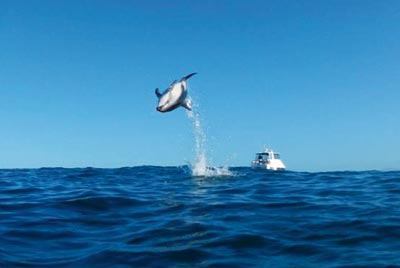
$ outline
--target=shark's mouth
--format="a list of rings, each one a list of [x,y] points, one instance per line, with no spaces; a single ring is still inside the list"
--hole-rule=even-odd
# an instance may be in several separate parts
[[[162,112],[166,112],[165,108],[164,110],[163,108],[166,106],[164,105],[160,106],[157,106],[156,109],[157,111]]]

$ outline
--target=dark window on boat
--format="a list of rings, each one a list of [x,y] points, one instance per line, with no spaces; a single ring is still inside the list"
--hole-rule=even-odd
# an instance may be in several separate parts
[[[261,160],[265,161],[269,159],[269,154],[267,153],[263,153],[261,154],[257,154],[256,160],[257,158],[257,160]]]
[[[274,155],[275,160],[276,159],[280,159],[280,155],[276,153]]]

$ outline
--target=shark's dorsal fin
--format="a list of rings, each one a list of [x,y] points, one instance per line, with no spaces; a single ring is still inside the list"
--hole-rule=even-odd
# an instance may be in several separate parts
[[[182,78],[181,81],[185,81],[196,74],[198,73],[192,73]]]
[[[160,93],[158,88],[156,88],[155,91],[156,96],[159,98],[163,95]]]

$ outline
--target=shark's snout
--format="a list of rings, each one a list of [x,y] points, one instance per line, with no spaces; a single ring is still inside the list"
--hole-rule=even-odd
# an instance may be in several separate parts
[[[164,113],[165,111],[164,107],[162,106],[157,106],[156,109],[158,111]]]

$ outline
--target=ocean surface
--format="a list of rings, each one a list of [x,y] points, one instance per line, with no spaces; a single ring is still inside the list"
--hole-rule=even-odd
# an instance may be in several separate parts
[[[245,168],[230,168],[229,174],[204,177],[193,177],[189,167],[164,167],[143,166],[139,167],[112,169],[84,168],[80,169],[49,168],[35,169],[0,169],[0,267],[157,267],[400,267],[400,171],[330,172],[317,173],[297,172],[270,172]]]

